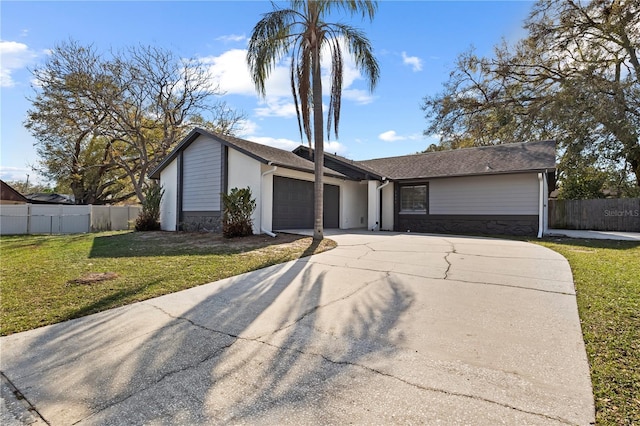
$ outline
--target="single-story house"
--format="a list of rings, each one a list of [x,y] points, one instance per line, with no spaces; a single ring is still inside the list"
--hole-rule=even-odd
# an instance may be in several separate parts
[[[29,200],[16,190],[5,182],[0,179],[0,204],[25,204],[29,202]]]
[[[547,199],[553,184],[555,169],[555,141],[541,141],[445,151],[359,161],[354,161],[337,155],[325,154],[324,175],[324,228],[383,230],[444,233],[473,233],[527,235],[541,235],[547,229]],[[165,192],[161,204],[161,226],[163,230],[197,229],[221,232],[221,194],[232,188],[250,187],[257,204],[253,217],[254,233],[269,233],[291,229],[313,229],[313,186],[314,176],[313,151],[301,145],[292,152],[196,128],[150,173],[150,177],[159,180]]]
[[[75,205],[74,197],[69,195],[53,193],[31,193],[24,196],[33,204],[53,204],[58,205],[62,204],[67,205]]]

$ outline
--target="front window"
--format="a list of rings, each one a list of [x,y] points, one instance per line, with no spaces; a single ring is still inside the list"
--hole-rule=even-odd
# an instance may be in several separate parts
[[[416,185],[414,186],[404,186],[400,188],[400,196],[401,202],[400,209],[400,213],[427,213],[427,185]]]

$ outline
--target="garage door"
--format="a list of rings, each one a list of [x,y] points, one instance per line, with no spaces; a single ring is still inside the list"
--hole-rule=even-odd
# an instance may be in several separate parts
[[[314,183],[296,179],[274,176],[273,225],[273,230],[296,229],[313,229],[314,223]],[[339,186],[324,184],[324,229],[339,228]]]

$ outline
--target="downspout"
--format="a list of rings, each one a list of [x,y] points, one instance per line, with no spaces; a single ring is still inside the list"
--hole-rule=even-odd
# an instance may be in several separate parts
[[[385,178],[383,178],[383,184],[378,187],[377,186],[378,194],[378,202],[377,204],[379,205],[377,221],[376,220],[377,230],[380,231],[381,230],[382,208],[381,201],[382,197],[382,193],[381,190],[391,182]]]
[[[260,209],[260,228],[261,232],[266,234],[274,238],[278,235],[270,231],[265,230],[263,226],[264,221],[263,220],[263,207],[264,201],[263,196],[264,198],[263,182],[266,175],[274,173],[277,169],[277,166],[273,166],[273,168],[262,173],[261,176],[261,183],[260,181],[261,189],[260,194],[261,198]],[[268,164],[270,167],[273,163],[269,160]]]
[[[539,189],[539,218],[538,231],[537,238],[542,238],[544,231],[544,212],[545,204],[544,199],[545,195],[544,186],[544,173],[538,173]]]

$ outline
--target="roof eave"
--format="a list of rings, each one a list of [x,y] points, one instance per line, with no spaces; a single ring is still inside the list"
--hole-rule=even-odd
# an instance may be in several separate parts
[[[200,128],[194,128],[174,149],[159,165],[148,174],[149,179],[159,179],[161,171],[165,168],[175,159],[180,151],[184,149],[196,139],[200,136],[207,136],[222,144],[223,146],[230,147],[239,152],[261,163],[272,165],[292,170],[313,174],[315,171],[286,164],[264,158],[256,154],[217,136],[217,135]],[[346,175],[325,172],[324,175],[344,179],[349,179]]]
[[[389,180],[396,181],[410,181],[430,179],[456,178],[461,177],[495,176],[498,175],[514,174],[537,173],[556,171],[556,167],[548,168],[541,168],[521,170],[499,171],[488,173],[479,173],[461,174],[439,175],[420,176],[414,177],[393,177]]]
[[[194,128],[162,161],[152,170],[146,175],[151,179],[160,179],[160,174],[175,158],[178,154],[181,149],[187,145],[193,142],[196,138],[202,134],[200,128]]]
[[[343,165],[350,168],[359,173],[364,174],[367,178],[372,177],[377,180],[382,180],[386,177],[371,169],[366,169],[361,166],[357,164],[357,161],[345,161],[340,157],[333,155],[329,153],[325,153],[325,157],[326,156]],[[292,151],[292,152],[297,154],[300,150],[312,151],[308,146],[301,145]],[[358,180],[360,179],[348,178],[351,180]]]

